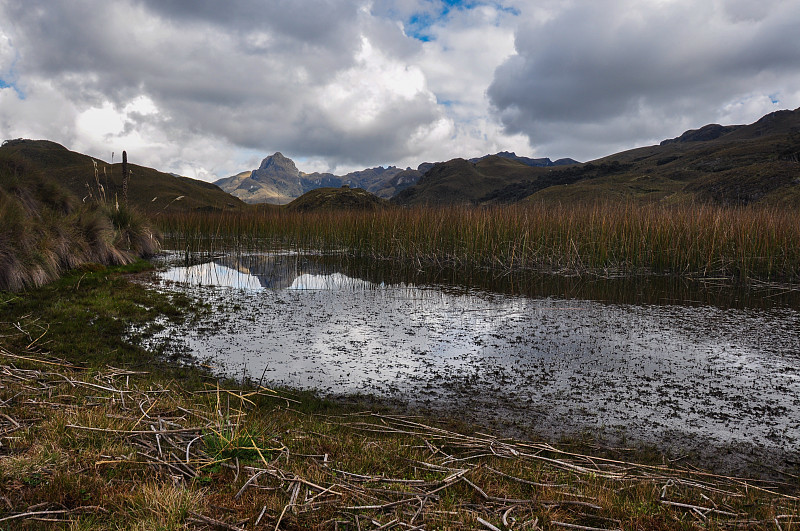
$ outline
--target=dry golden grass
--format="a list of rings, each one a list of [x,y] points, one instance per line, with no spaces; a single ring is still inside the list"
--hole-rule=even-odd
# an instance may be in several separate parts
[[[188,388],[155,374],[112,367],[85,369],[45,355],[33,345],[27,350],[11,352],[3,346],[0,356],[0,529],[362,529],[516,529],[797,529],[800,525],[800,484],[729,477],[668,464],[638,462],[621,449],[617,458],[602,457],[542,442],[514,440],[470,430],[456,430],[440,422],[393,413],[348,412],[340,408],[312,412],[305,399],[287,392],[229,387],[214,381]]]
[[[139,256],[152,256],[160,247],[160,236],[139,213],[125,205],[115,205],[100,195],[88,196],[84,202],[68,192],[52,179],[32,173],[21,178],[0,165],[0,270],[0,290],[19,291],[52,282],[66,271],[91,263],[112,265],[133,263]]]

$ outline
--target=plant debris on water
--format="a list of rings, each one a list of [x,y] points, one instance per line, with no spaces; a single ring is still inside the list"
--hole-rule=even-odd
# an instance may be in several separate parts
[[[676,454],[688,452],[704,456],[714,466],[739,473],[765,469],[759,463],[785,460],[795,454],[800,436],[800,382],[797,378],[800,314],[797,310],[797,294],[712,287],[700,283],[676,285],[654,279],[604,281],[543,279],[520,294],[478,289],[456,284],[406,282],[405,277],[327,258],[278,253],[221,257],[206,263],[174,267],[159,273],[168,292],[185,293],[210,303],[212,319],[205,326],[167,326],[165,336],[180,338],[192,354],[233,378],[259,380],[330,395],[355,394],[377,396],[426,412],[468,418],[515,436],[548,435],[556,438],[589,431],[612,440],[644,441]],[[773,463],[780,470],[792,466]]]

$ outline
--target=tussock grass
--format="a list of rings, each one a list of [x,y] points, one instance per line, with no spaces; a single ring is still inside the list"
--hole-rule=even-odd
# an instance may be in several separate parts
[[[598,203],[566,206],[544,204],[482,208],[457,207],[396,209],[374,212],[291,212],[271,208],[249,213],[181,214],[160,216],[157,222],[167,237],[166,246],[192,253],[211,253],[225,251],[259,251],[274,246],[292,249],[342,253],[355,257],[386,261],[417,268],[450,268],[507,272],[533,270],[568,274],[591,274],[609,275],[649,273],[794,282],[800,278],[800,212],[766,207],[724,207],[708,205],[672,206],[654,204]]]
[[[87,202],[82,202],[53,181],[44,176],[17,168],[0,167],[0,274],[0,289],[14,291],[29,287],[40,286],[57,278],[65,271],[90,263],[113,265],[130,264],[139,257],[153,255],[160,247],[160,235],[150,227],[143,217],[128,207],[99,201],[100,195]]]

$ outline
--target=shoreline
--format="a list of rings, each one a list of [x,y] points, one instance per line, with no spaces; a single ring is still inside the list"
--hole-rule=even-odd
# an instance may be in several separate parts
[[[659,454],[603,448],[578,440],[560,443],[510,440],[482,433],[459,415],[439,420],[399,414],[391,403],[372,404],[370,413],[359,411],[364,404],[327,400],[308,392],[254,390],[213,375],[201,366],[179,364],[180,352],[146,352],[135,345],[145,334],[157,331],[157,319],[181,321],[201,318],[209,309],[188,298],[140,289],[132,280],[144,267],[78,271],[49,286],[0,299],[8,317],[0,322],[0,524],[20,529],[371,529],[424,527],[428,529],[487,528],[555,529],[580,526],[597,529],[669,529],[690,526],[700,518],[713,527],[773,528],[776,521],[788,529],[800,522],[800,483],[731,478],[694,469],[685,462],[663,463]],[[127,335],[130,323],[148,323],[156,327],[150,331]]]
[[[220,374],[239,379],[247,372],[256,383],[261,375],[287,389],[306,390],[347,403],[360,401],[438,417],[444,415],[497,429],[500,434],[543,440],[581,439],[590,434],[611,447],[631,444],[665,453],[668,460],[697,455],[696,465],[708,465],[723,473],[739,473],[786,479],[800,471],[795,435],[798,427],[791,417],[792,406],[779,410],[780,402],[764,387],[747,388],[752,400],[740,404],[740,382],[731,383],[722,368],[729,364],[740,365],[737,351],[725,353],[725,347],[752,333],[758,321],[740,331],[747,317],[746,309],[735,312],[740,318],[720,329],[719,319],[731,311],[722,305],[708,318],[696,314],[711,311],[702,306],[678,321],[685,334],[714,323],[723,344],[699,358],[689,350],[667,364],[663,328],[673,312],[659,313],[653,321],[657,352],[639,359],[613,351],[618,360],[604,365],[603,355],[594,351],[590,364],[601,364],[598,370],[559,361],[554,364],[535,353],[547,351],[548,344],[538,339],[529,343],[533,357],[515,356],[495,360],[493,353],[475,360],[459,355],[454,368],[436,365],[440,348],[484,348],[498,342],[497,356],[507,347],[493,334],[472,337],[482,325],[474,329],[464,345],[455,343],[465,334],[449,332],[444,343],[438,344],[439,330],[450,326],[438,324],[432,336],[420,322],[411,326],[420,353],[408,359],[399,354],[387,356],[389,345],[400,352],[410,322],[393,332],[392,314],[371,313],[365,318],[353,312],[373,299],[356,299],[357,304],[327,301],[324,289],[303,296],[316,300],[311,307],[294,310],[300,295],[266,290],[249,296],[245,291],[216,288],[188,289],[169,287],[165,291],[184,293],[226,308],[215,325],[196,334],[190,329],[178,329],[177,337],[189,342],[188,352],[201,352],[213,359],[217,348],[242,351],[240,356],[209,361]],[[363,344],[353,345],[331,333],[340,323],[331,328],[302,320],[304,315],[319,309],[360,322],[358,330]],[[264,356],[259,352],[290,342],[294,336],[305,338],[282,363],[280,354]],[[550,301],[543,315],[553,322],[536,336],[564,333],[565,327],[554,320]],[[380,334],[391,339],[367,344],[370,334],[364,322],[379,322]],[[638,331],[630,338],[642,343],[647,327],[637,306]],[[625,368],[633,362],[658,364],[640,374]],[[503,330],[512,337],[533,325],[523,323],[512,328],[507,321]],[[613,331],[624,323],[627,314],[615,317],[603,315]],[[565,329],[575,331],[593,320],[581,317]],[[750,338],[742,355],[755,351],[758,340]],[[219,330],[246,328],[245,334],[226,335]],[[388,297],[395,305],[400,295],[376,295],[378,303]],[[715,373],[699,372],[695,366],[705,362]],[[277,325],[268,319],[277,310],[284,316]],[[268,338],[256,325],[263,322],[271,331]],[[562,354],[570,355],[569,344],[557,346]],[[363,374],[357,369],[366,363],[374,370]],[[736,378],[754,377],[750,368]],[[398,375],[381,381],[379,372]],[[443,311],[451,312],[452,301],[442,306]],[[697,337],[709,342],[709,332]],[[515,308],[513,315],[529,313]],[[584,347],[591,332],[581,338]],[[459,372],[463,364],[473,369]],[[518,337],[512,348],[523,344]],[[341,392],[346,384],[353,390]]]

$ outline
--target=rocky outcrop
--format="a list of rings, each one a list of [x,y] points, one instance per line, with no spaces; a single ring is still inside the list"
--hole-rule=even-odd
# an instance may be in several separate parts
[[[709,124],[699,129],[693,130],[688,130],[678,137],[662,141],[659,145],[666,145],[676,143],[701,142],[715,140],[722,136],[734,131],[742,126],[735,125],[731,126],[724,126],[717,124]]]
[[[522,156],[518,156],[515,152],[502,151],[495,154],[494,156],[516,161],[532,167],[547,167],[560,166],[574,164],[579,164],[579,162],[570,158],[564,158],[553,161],[549,158],[531,158]],[[484,157],[470,159],[470,162],[475,163],[494,155],[484,155]]]

